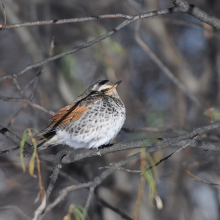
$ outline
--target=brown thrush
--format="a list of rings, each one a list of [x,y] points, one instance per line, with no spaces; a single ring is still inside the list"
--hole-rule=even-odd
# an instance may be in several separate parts
[[[70,104],[60,110],[50,119],[51,123],[47,128],[40,133],[42,137],[38,142],[39,149],[44,149],[51,145],[52,146],[60,144],[65,144],[75,149],[84,148],[97,148],[103,145],[107,145],[116,137],[124,123],[126,116],[126,111],[124,105],[119,96],[116,90],[117,86],[122,82],[120,81],[113,84],[108,80],[99,80],[87,89]]]

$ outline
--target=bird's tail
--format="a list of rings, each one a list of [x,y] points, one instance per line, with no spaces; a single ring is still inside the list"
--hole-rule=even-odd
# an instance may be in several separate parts
[[[37,142],[37,146],[38,150],[43,150],[47,148],[49,146],[53,146],[58,144],[58,138],[56,134],[54,133],[50,133],[52,134],[46,134]]]

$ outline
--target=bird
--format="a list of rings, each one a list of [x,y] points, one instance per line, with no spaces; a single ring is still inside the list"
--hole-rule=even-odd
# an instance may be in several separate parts
[[[58,111],[50,118],[50,125],[38,134],[41,137],[37,144],[39,150],[45,149],[49,146],[54,146],[59,144],[66,145],[75,149],[88,149],[95,148],[98,150],[99,147],[105,145],[109,145],[119,132],[124,124],[126,117],[126,109],[116,89],[122,81],[120,81],[113,83],[108,80],[99,80],[93,84],[69,104]]]

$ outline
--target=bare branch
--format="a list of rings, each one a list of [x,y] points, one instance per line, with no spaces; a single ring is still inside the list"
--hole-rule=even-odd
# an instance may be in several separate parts
[[[0,125],[0,133],[13,142],[16,146],[20,146],[20,144],[21,138],[16,135],[10,131],[6,128]],[[29,149],[30,147],[31,149],[31,145],[26,142],[25,143],[25,148]]]
[[[187,13],[203,22],[204,22],[216,28],[216,29],[220,29],[220,19],[216,18],[215,16],[211,16],[202,10],[191,4],[184,0],[171,0],[174,5],[183,13]]]
[[[165,128],[150,127],[134,128],[127,128],[123,127],[120,132],[129,133],[141,132],[152,133],[170,133],[168,134],[175,133],[181,133],[185,132],[184,133],[187,131],[183,128],[178,126],[173,126],[175,127]]]
[[[134,173],[138,173],[139,174],[143,172],[140,170],[133,170],[125,168],[120,167],[116,170],[126,171],[127,172]],[[107,169],[111,167],[112,166],[106,166],[102,167],[99,167],[99,169]]]
[[[145,179],[144,175],[141,175],[140,179],[140,183],[139,187],[137,200],[136,203],[136,207],[134,213],[134,220],[138,220],[139,218],[140,211],[142,198],[143,196],[145,183]],[[145,169],[146,165],[146,159],[145,155],[146,156],[144,151],[142,151],[141,154],[141,170],[143,171]]]
[[[86,217],[90,204],[91,203],[95,188],[96,187],[91,186],[89,189],[89,193],[87,199],[83,212],[83,220],[87,218]]]
[[[24,98],[23,93],[23,91],[22,91],[20,86],[16,78],[13,78],[12,81],[19,93],[21,98]]]
[[[89,182],[77,185],[73,185],[65,188],[61,191],[59,196],[47,207],[43,215],[44,215],[58,204],[65,198],[68,193],[72,191],[77,189],[88,188],[88,187],[90,188],[90,192],[86,204],[89,204],[91,200],[92,195],[95,188],[96,187],[101,184],[101,182],[113,172],[119,168],[120,167],[135,159],[137,159],[139,158],[141,154],[139,153],[137,153],[125,159],[113,164],[110,168],[102,173],[97,177],[95,177],[93,181],[89,181]],[[146,149],[147,152],[151,151],[150,149]],[[189,143],[188,141],[187,145],[187,147]],[[193,141],[195,140],[191,140],[191,142]],[[184,147],[186,147],[185,145]]]
[[[95,193],[96,199],[100,205],[101,205],[108,208],[116,213],[122,217],[122,219],[131,220],[133,220],[133,218],[132,218],[126,214],[126,213],[119,209],[111,205],[107,202],[98,196],[97,193]]]
[[[27,220],[31,220],[31,218],[24,213],[21,209],[16,206],[12,205],[8,205],[4,206],[1,206],[0,208],[1,212],[3,210],[8,210],[13,211],[21,216],[20,217],[19,219]]]
[[[50,110],[45,109],[43,106],[37,104],[32,102],[29,100],[25,98],[21,98],[5,97],[0,95],[0,99],[4,101],[19,102],[23,102],[27,103],[31,106],[35,108],[45,112],[51,115],[54,115],[54,112]]]
[[[189,170],[187,170],[186,173],[191,177],[195,180],[194,181],[207,184],[208,185],[214,186],[218,186],[219,188],[220,184],[212,183],[204,180],[195,175]]]
[[[28,104],[27,103],[23,104],[23,105],[14,115],[11,119],[9,123],[8,124],[7,128],[9,129],[10,127],[14,122],[17,116],[26,108],[27,108]]]
[[[30,85],[37,82],[39,76],[41,75],[42,71],[41,69],[35,76],[32,80],[30,80],[28,84],[24,87],[24,91],[26,91]],[[35,87],[35,86],[34,85],[34,87]]]
[[[55,42],[55,37],[53,37],[50,45],[50,52],[49,53],[50,57],[53,55],[55,46],[54,40]]]
[[[100,15],[88,17],[79,18],[65,19],[55,20],[57,19],[45,21],[27,22],[21,23],[19,24],[5,25],[4,29],[10,29],[22,27],[37,26],[44,25],[59,24],[76,23],[88,21],[94,21],[103,19],[122,18],[130,20],[134,17],[132,15],[116,14],[108,14],[106,15]]]
[[[6,11],[5,8],[4,4],[2,2],[3,9],[4,19],[4,23],[3,27],[1,27],[2,25],[0,27],[0,28],[5,29],[5,28],[7,25]]]
[[[67,150],[63,150],[63,151],[58,152],[53,161],[53,172],[51,178],[50,183],[46,191],[46,198],[48,199],[53,189],[58,177],[59,171],[62,167],[61,162],[62,164],[62,159],[66,154],[67,156],[68,151]]]
[[[196,136],[191,140],[180,148],[174,152],[163,158],[152,166],[151,166],[145,169],[151,169],[156,166],[157,166],[161,163],[177,153],[189,146],[194,141],[197,139],[198,135]],[[132,173],[142,173],[142,170],[129,170],[131,169],[121,168],[121,167],[117,169],[120,170]],[[106,167],[101,167],[98,169],[103,169],[110,168],[110,166],[104,166]]]
[[[47,64],[53,61],[93,45],[111,36],[118,31],[135,21],[154,16],[175,13],[187,13],[202,21],[207,23],[220,30],[220,19],[210,16],[201,10],[184,0],[171,0],[176,7],[155,11],[142,13],[134,16],[130,15],[117,14],[113,15],[104,15],[81,18],[59,20],[41,21],[18,24],[11,25],[7,25],[6,20],[5,8],[4,13],[5,20],[4,25],[0,26],[1,29],[8,29],[38,25],[59,24],[79,22],[111,18],[120,18],[127,19],[110,31],[103,35],[93,40],[80,45],[71,50],[59,54],[36,63],[27,67],[23,70],[12,75],[4,75],[0,80],[12,79],[14,84],[20,93],[21,98],[13,98],[0,96],[0,99],[7,101],[22,102],[31,106],[52,114],[54,112],[48,111],[41,106],[32,102],[24,97],[21,89],[15,77],[17,77],[22,75],[28,71]],[[113,173],[116,169],[125,169],[120,167],[135,159],[140,158],[140,153],[135,154],[118,162],[115,163],[91,181],[82,184],[70,186],[62,190],[59,196],[46,208],[46,199],[48,199],[56,183],[62,163],[71,163],[89,157],[97,156],[97,151],[95,149],[79,151],[78,150],[63,150],[55,155],[46,155],[39,151],[39,159],[53,163],[53,171],[50,183],[47,189],[45,199],[45,204],[36,211],[35,219],[38,219],[42,217],[65,198],[68,193],[76,189],[89,188],[89,192],[85,207],[84,217],[85,219],[85,214],[89,207],[96,187],[101,184],[103,180]],[[203,133],[220,127],[220,122],[217,123],[198,128],[179,136],[172,138],[163,138],[147,139],[118,143],[102,148],[99,150],[102,155],[109,153],[137,148],[145,147],[148,153],[154,152],[169,147],[181,147],[178,150],[159,161],[156,166],[166,159],[187,147],[195,147],[208,150],[219,151],[220,147],[218,143],[205,142],[200,140],[196,140],[198,136],[202,136]],[[135,37],[139,44],[155,61],[178,87],[192,100],[199,106],[203,106],[198,98],[193,94],[189,93],[186,87],[178,81],[174,75],[158,58],[143,41],[140,37],[137,31]],[[12,151],[13,150],[18,150],[21,139],[7,129],[0,125],[0,133],[14,142],[17,147],[10,150],[0,152],[0,154]],[[30,152],[32,152],[32,146],[26,142],[25,147]]]
[[[31,220],[37,220],[39,215],[40,215],[40,212],[41,214],[44,209],[45,209],[46,205],[46,198],[47,198],[45,193],[42,201],[40,205],[37,209],[34,214],[34,218]]]
[[[147,139],[127,142],[114,144],[112,146],[100,149],[100,153],[104,154],[118,151],[131,149],[139,147],[146,147],[146,152],[149,153],[157,151],[166,147],[174,146],[181,146],[181,150],[182,149],[189,145],[199,147],[204,149],[215,150],[220,150],[220,145],[213,145],[210,143],[206,144],[200,141],[196,143],[195,139],[197,136],[202,134],[213,129],[220,128],[220,122],[213,124],[209,125],[195,129],[191,132],[185,134],[174,138],[161,139],[161,143],[158,143],[158,139],[151,139]],[[55,159],[53,155],[39,155],[40,158],[54,163],[54,168],[50,183],[47,189],[46,196],[47,194],[47,200],[52,190],[58,177],[59,171],[61,167],[61,163],[69,163],[74,162],[87,157],[97,156],[97,152],[95,148],[90,150],[79,151],[75,150],[74,151],[66,150],[60,151],[55,157]],[[61,201],[70,191],[78,189],[87,187],[91,188],[91,193],[88,198],[87,202],[88,206],[89,206],[95,187],[99,185],[105,178],[120,167],[135,159],[139,159],[141,153],[137,153],[123,160],[113,164],[109,169],[103,172],[100,176],[96,177],[93,181],[83,184],[76,185],[65,188],[53,203],[47,207],[45,212],[47,212]],[[5,128],[0,125],[0,132],[5,136],[11,140],[17,145],[20,143],[20,138],[15,135]],[[27,143],[25,143],[25,147],[32,151],[31,146]],[[150,140],[154,141],[150,145],[149,143]],[[158,162],[161,163],[161,161]]]
[[[93,181],[91,181],[77,185],[73,185],[65,188],[61,191],[59,196],[50,204],[48,206],[45,211],[43,215],[44,215],[58,204],[65,198],[68,193],[74,190],[91,187],[95,188],[96,187],[105,179],[111,174],[119,167],[120,167],[133,160],[139,157],[141,153],[137,153],[123,160],[113,164],[110,169],[107,170],[101,173],[99,176],[95,177]]]
[[[15,77],[22,75],[28,71],[38,67],[46,64],[62,57],[76,52],[80,50],[88,47],[112,35],[121,29],[125,27],[131,23],[138,20],[155,16],[182,12],[183,13],[188,13],[198,19],[209,24],[218,29],[220,28],[220,20],[214,16],[210,16],[206,13],[194,6],[190,4],[184,0],[171,0],[176,7],[169,8],[160,10],[142,13],[134,16],[117,14],[115,15],[101,15],[101,18],[124,18],[128,19],[120,24],[115,28],[111,31],[95,39],[84,44],[80,45],[69,51],[64,52],[31,65],[19,72],[11,75],[7,75],[0,77],[0,81],[7,79],[17,78]],[[57,20],[44,21],[32,23],[26,23],[26,26],[35,25],[40,25],[56,23],[61,23],[66,22],[66,23],[75,21],[75,22],[100,19],[100,16],[95,16],[86,18],[67,19],[61,20],[57,21]],[[21,24],[16,24],[20,27],[21,27]],[[15,25],[13,28],[17,26]],[[25,23],[24,24],[25,27]]]
[[[150,138],[139,140],[130,141],[113,144],[107,147],[101,148],[99,150],[101,155],[110,153],[144,147],[148,150],[149,153],[157,151],[170,146],[174,146],[178,147],[182,146],[186,144],[193,138],[198,135],[200,135],[211,130],[215,129],[220,128],[220,122],[209,125],[205,125],[207,126],[197,128],[190,132],[188,132],[183,135],[178,136],[173,138],[158,138],[154,139]],[[66,164],[81,160],[82,159],[90,157],[97,156],[97,149],[91,149],[89,150],[67,150],[69,151],[64,150],[63,155],[65,155],[62,159],[62,163],[66,163]],[[220,151],[220,145],[217,143],[194,140],[190,145],[190,147],[194,147],[199,148],[205,150],[216,151]],[[16,146],[20,145],[21,138],[11,132],[6,128],[0,125],[0,133],[1,133],[13,142]],[[40,154],[40,158],[46,161],[54,162],[54,155],[46,155]],[[27,147],[30,148],[30,146],[28,143]]]
[[[139,31],[140,23],[137,23],[136,26],[135,35],[135,39],[140,46],[150,57],[160,68],[175,85],[189,98],[193,101],[196,105],[201,107],[202,105],[200,101],[194,94],[190,93],[189,89],[177,79],[173,73],[170,70],[158,57],[148,46],[141,38],[139,34]]]
[[[169,158],[176,154],[187,147],[198,138],[198,135],[197,135],[191,140],[190,140],[184,145],[180,148],[174,152],[163,158],[158,161],[158,162],[151,166],[147,168],[148,169],[146,170],[151,169],[156,166],[157,166],[163,162],[164,161],[169,159],[167,158]]]
[[[22,75],[28,71],[44,65],[48,63],[68,55],[71,54],[72,54],[78,51],[91,46],[96,43],[109,37],[118,31],[125,27],[131,23],[140,19],[147,18],[159,15],[171,14],[172,13],[178,12],[178,9],[174,8],[167,8],[169,9],[165,9],[149,12],[147,12],[133,16],[133,18],[129,20],[127,20],[121,23],[111,31],[95,39],[84,44],[82,44],[78,46],[73,49],[48,58],[43,60],[43,61],[38,62],[27,67],[21,71],[17,73],[11,75],[7,75],[0,77],[0,81],[7,79],[10,79],[15,78],[21,75]]]

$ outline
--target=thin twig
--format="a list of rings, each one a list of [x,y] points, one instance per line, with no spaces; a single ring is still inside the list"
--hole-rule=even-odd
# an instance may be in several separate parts
[[[53,189],[58,177],[59,171],[62,167],[62,159],[68,152],[67,150],[63,150],[63,151],[58,152],[56,156],[55,157],[53,165],[53,173],[52,173],[50,182],[48,187],[46,191],[47,201]]]
[[[138,132],[156,132],[160,133],[165,132],[170,132],[168,133],[176,131],[185,132],[187,131],[185,129],[178,126],[174,127],[176,126],[168,128],[149,127],[135,128],[126,128],[124,127],[120,130],[123,132],[129,133]]]
[[[33,83],[34,83],[33,87],[32,88],[32,92],[29,96],[29,98],[27,100],[31,101],[31,97],[33,92],[34,94],[34,91],[36,87],[37,80],[38,78],[35,78],[30,81],[26,86],[23,91],[21,89],[16,79],[14,77],[13,81],[20,94],[21,98],[24,98],[25,99],[24,93],[27,88]],[[11,125],[14,121],[17,116],[26,108],[27,108],[28,104],[27,102],[26,102],[11,119],[7,127],[9,129]],[[37,76],[35,77],[38,77],[40,75],[41,71],[37,74]]]
[[[28,104],[26,103],[24,103],[22,107],[17,111],[11,119],[9,123],[8,124],[7,128],[9,129],[10,127],[14,122],[17,116],[26,108],[27,108]]]
[[[92,187],[95,189],[105,178],[120,167],[126,164],[135,159],[137,159],[139,158],[141,154],[139,153],[137,153],[133,155],[128,157],[125,159],[115,163],[107,170],[100,174],[99,176],[94,178],[94,180],[89,182],[77,185],[73,185],[65,188],[61,191],[59,196],[49,205],[48,206],[45,211],[44,214],[49,211],[64,199],[68,193],[74,190],[83,188]],[[193,142],[196,137],[194,137],[193,140],[192,140],[185,145],[187,146],[183,146],[182,149],[186,147],[192,142]],[[145,151],[149,153],[151,151],[148,149]],[[75,153],[76,155],[76,152]]]
[[[98,196],[97,193],[95,193],[96,199],[100,205],[104,206],[104,207],[108,208],[117,214],[122,217],[122,219],[128,220],[132,220],[134,219],[129,216],[129,215],[118,208],[113,206]]]
[[[55,42],[55,37],[53,37],[50,45],[50,52],[49,53],[50,57],[53,55],[55,46],[54,40]]]
[[[32,80],[30,80],[28,84],[24,87],[24,91],[26,91],[31,84],[36,82],[39,76],[41,75],[42,71],[41,69]]]
[[[42,106],[32,102],[29,100],[25,98],[19,98],[9,97],[5,97],[0,95],[0,99],[4,101],[19,102],[23,102],[27,103],[31,106],[35,108],[45,112],[51,115],[54,115],[54,112],[46,109]]]
[[[0,150],[0,155],[4,154],[8,154],[9,153],[17,150],[20,149],[20,146],[17,146],[17,147],[5,150],[1,151]]]
[[[175,127],[165,128],[150,127],[136,128],[127,128],[123,127],[120,132],[121,133],[144,133],[148,136],[145,137],[151,137],[153,138],[162,136],[164,137],[168,136],[169,137],[176,136],[185,133],[187,130],[178,126],[173,126]]]
[[[189,176],[195,179],[194,180],[194,181],[207,184],[208,185],[214,186],[218,186],[219,188],[220,184],[212,183],[204,180],[200,178],[192,173],[190,173],[192,172],[188,170],[186,171]]]
[[[174,5],[183,13],[187,13],[192,16],[200,20],[201,21],[206,23],[216,28],[216,29],[220,29],[220,19],[214,16],[211,16],[202,10],[195,6],[184,0],[171,0]]]
[[[16,78],[13,78],[12,81],[19,93],[21,98],[24,98],[23,92]]]
[[[36,210],[34,214],[34,216],[32,220],[37,220],[39,215],[40,215],[45,208],[46,206],[46,200],[47,196],[46,198],[46,193],[44,193],[44,196],[42,201],[40,205]]]
[[[136,207],[134,215],[134,220],[138,220],[140,211],[142,197],[144,192],[145,179],[144,175],[141,175],[139,188],[138,195],[136,203]],[[142,151],[141,156],[141,168],[142,172],[144,170],[146,166],[146,163],[145,150],[144,153]]]
[[[174,155],[181,151],[187,147],[194,141],[198,138],[199,135],[196,135],[193,139],[183,146],[177,150],[173,153],[171,154]]]
[[[52,20],[42,21],[30,22],[26,22],[18,24],[7,25],[6,24],[5,29],[10,29],[23,27],[34,26],[47,25],[56,24],[61,24],[76,23],[88,21],[94,21],[103,19],[107,19],[122,18],[130,20],[134,17],[132,15],[116,14],[108,14],[106,15],[100,15],[88,17],[78,18],[65,19],[55,20],[57,19]]]
[[[83,220],[87,219],[86,218],[89,207],[92,200],[92,196],[93,198],[95,188],[92,186],[89,188],[89,192],[86,202],[83,212]]]
[[[178,80],[170,70],[158,57],[140,37],[139,32],[140,22],[136,24],[135,37],[136,42],[140,45],[140,46],[150,57],[161,69],[167,76],[183,93],[193,101],[196,105],[201,107],[202,105],[198,98],[193,94],[191,93],[187,87]]]
[[[189,146],[190,144],[198,138],[198,136],[197,134],[194,138],[180,148],[174,152],[163,158],[152,166],[148,167],[147,170],[157,166],[161,163],[177,153]],[[142,170],[132,170],[120,167],[116,170],[120,170],[132,173],[138,173],[142,174]],[[98,168],[100,169],[107,169],[111,167],[112,166],[105,166],[103,167]]]
[[[178,152],[191,144],[193,145],[197,136],[202,134],[210,130],[215,129],[220,127],[220,122],[198,128],[190,132],[175,138],[164,139],[163,143],[151,144],[146,148],[146,152],[149,153],[154,152],[160,149],[171,146],[181,144],[181,148],[172,154],[172,155]],[[61,167],[61,158],[62,162],[66,162],[65,157],[69,157],[68,163],[70,163],[84,158],[93,156],[97,156],[96,148],[95,150],[79,151],[81,152],[77,153],[76,149],[72,155],[72,151],[64,150],[58,153],[54,159],[54,155],[51,159],[51,155],[38,155],[42,158],[41,156],[45,156],[46,160],[55,162],[54,164],[56,166],[53,172],[52,178],[47,190],[47,198],[48,198],[56,182],[58,176],[59,170]],[[91,187],[95,188],[97,186],[109,175],[120,167],[135,159],[137,159],[140,157],[140,153],[137,153],[123,160],[113,164],[110,168],[102,173],[97,177],[95,177],[93,181],[88,182],[84,184],[74,185],[66,188],[61,192],[60,196],[49,205],[45,211],[46,213],[50,210],[60,202],[70,191],[83,188]],[[100,150],[101,154],[123,150],[132,149],[135,147],[143,147],[147,145],[147,139],[145,140],[133,141],[129,142],[114,144],[113,146],[101,149]],[[11,140],[16,144],[20,143],[20,138],[15,135],[5,128],[0,125],[0,132],[5,136]],[[28,143],[24,144],[31,150]],[[205,150],[206,149],[210,149],[210,146],[206,146]],[[95,155],[93,151],[96,151]],[[68,155],[64,157],[64,155]]]
[[[11,213],[12,209],[16,214],[20,215],[20,217],[17,216],[17,219],[27,220],[31,220],[31,218],[24,213],[21,209],[14,205],[7,205],[5,206],[1,206],[0,209],[1,211],[6,210],[10,211]]]
[[[110,31],[103,35],[93,40],[80,45],[75,47],[74,49],[61,53],[52,57],[50,57],[34,64],[30,65],[21,71],[17,73],[10,75],[5,75],[1,77],[0,76],[0,81],[7,79],[11,79],[15,77],[15,78],[22,75],[30,70],[31,70],[40,66],[42,66],[48,63],[73,53],[91,46],[96,43],[101,41],[109,37],[133,22],[138,20],[141,19],[147,18],[159,15],[163,15],[168,14],[175,13],[179,12],[179,9],[175,7],[171,8],[169,8],[155,11],[147,12],[133,16],[132,15],[132,19],[126,20],[121,23],[116,27]]]
[[[167,158],[169,158],[176,154],[187,147],[194,141],[197,139],[198,135],[196,135],[193,139],[189,141],[184,145],[180,148],[174,152],[163,158],[159,161],[153,165],[147,168],[147,170],[152,169],[152,168],[157,166],[163,162],[164,161],[169,159]]]
[[[0,94],[0,99],[4,101],[20,102],[27,102],[28,100],[24,98],[19,98],[9,97],[1,96]]]
[[[219,33],[214,31],[213,26],[203,26],[205,25],[201,22],[190,22],[187,20],[188,21],[177,19],[171,18],[173,19],[167,18],[163,18],[163,21],[176,25],[183,26],[188,26],[200,29],[203,29],[204,31],[214,35],[215,37],[220,38],[220,37]],[[210,29],[211,28],[213,29]]]
[[[2,29],[5,29],[7,25],[7,20],[5,7],[3,3],[2,4],[3,8],[4,20],[4,27],[3,25]]]
[[[21,138],[16,135],[6,128],[0,125],[0,133],[10,140],[19,148],[20,146]],[[26,149],[31,151],[31,145],[29,143],[25,142],[25,147]],[[10,150],[12,150],[11,148]]]
[[[50,204],[48,206],[45,211],[43,215],[44,215],[58,204],[65,198],[68,193],[74,190],[91,187],[95,188],[96,187],[105,179],[111,174],[119,167],[124,165],[132,160],[133,160],[139,157],[141,153],[137,153],[123,160],[113,164],[111,168],[103,172],[98,176],[93,179],[93,181],[89,181],[89,182],[77,185],[73,185],[65,188],[61,191],[59,196]]]
[[[171,0],[176,7],[169,8],[150,12],[147,12],[133,16],[129,15],[124,16],[120,14],[118,15],[109,15],[95,16],[87,18],[80,18],[72,19],[71,22],[75,21],[76,22],[91,20],[95,19],[96,20],[102,18],[120,18],[124,17],[124,18],[128,19],[120,24],[115,28],[111,31],[93,40],[79,46],[78,46],[72,50],[62,53],[39,62],[34,64],[27,67],[23,70],[15,74],[7,75],[0,77],[0,82],[1,80],[10,79],[22,75],[30,70],[46,64],[62,57],[76,52],[80,50],[88,47],[112,35],[129,24],[140,19],[147,18],[155,16],[160,15],[175,13],[188,13],[198,19],[209,24],[218,29],[220,28],[220,20],[214,16],[210,16],[203,11],[183,0]],[[6,26],[6,28],[10,28],[21,27],[22,25],[27,26],[35,25],[40,24],[38,25],[52,24],[59,23],[59,20],[52,20],[48,21],[37,22],[33,24],[29,23],[17,24],[10,26]],[[65,18],[64,20],[60,20],[60,23],[66,22]]]
[[[61,167],[59,166],[57,166],[53,168],[53,173],[51,177],[50,183],[47,189],[46,193],[47,199],[48,199],[54,187],[58,177],[59,171]]]
[[[120,166],[117,170],[125,171],[131,173],[139,173],[139,174],[143,172],[140,170],[134,170],[128,169],[121,167]],[[108,169],[112,166],[102,166],[104,167],[99,167],[100,171],[102,169]]]
[[[90,187],[92,187],[92,192],[88,198],[87,201],[90,201],[87,203],[90,203],[92,195],[93,195],[93,189],[99,185],[105,178],[120,167],[135,159],[137,159],[140,157],[140,153],[137,153],[125,159],[113,164],[109,169],[100,174],[100,176],[94,178],[94,180],[89,182],[77,185],[73,185],[65,188],[61,191],[59,196],[49,205],[48,206],[43,214],[44,215],[64,199],[68,193],[74,190],[79,189]],[[187,145],[182,147],[182,149],[188,146],[196,137],[194,137]]]

